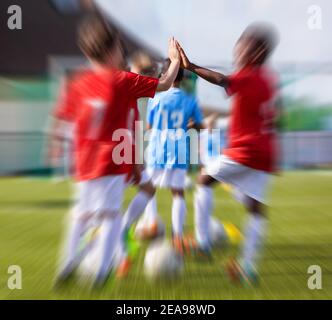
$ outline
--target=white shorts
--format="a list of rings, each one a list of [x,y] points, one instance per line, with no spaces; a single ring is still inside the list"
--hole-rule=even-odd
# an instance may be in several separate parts
[[[205,173],[210,176],[219,181],[229,184],[233,186],[241,193],[245,195],[262,203],[266,203],[266,192],[269,185],[271,175],[263,171],[253,169],[240,164],[232,160],[226,156],[220,156],[220,157],[208,165],[205,169]]]
[[[77,183],[76,201],[78,214],[92,213],[97,214],[100,212],[105,210],[115,212],[119,212],[122,207],[123,198],[125,187],[126,175],[116,175],[103,177],[97,179],[85,181]]]
[[[155,187],[172,189],[179,190],[184,190],[186,186],[185,183],[187,171],[186,169],[158,169],[148,168],[147,171],[152,183]]]

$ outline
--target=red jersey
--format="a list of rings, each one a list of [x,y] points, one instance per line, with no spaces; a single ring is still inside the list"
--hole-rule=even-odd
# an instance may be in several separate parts
[[[231,96],[234,96],[231,113],[228,147],[224,150],[224,154],[236,162],[251,168],[268,172],[274,172],[276,163],[276,135],[274,126],[276,115],[277,81],[273,73],[265,67],[258,67],[244,69],[229,77],[229,85],[226,92]]]
[[[154,78],[141,76],[133,73],[115,70],[105,70],[97,72],[92,70],[79,73],[68,85],[64,95],[61,99],[56,111],[56,116],[63,119],[75,123],[75,171],[76,179],[81,181],[95,179],[103,176],[125,174],[130,173],[132,165],[130,156],[129,163],[124,163],[124,151],[123,146],[132,147],[132,137],[127,130],[130,119],[130,112],[133,107],[133,102],[142,97],[154,97],[159,80]],[[127,132],[128,138],[123,133]],[[123,129],[120,133],[119,129]]]

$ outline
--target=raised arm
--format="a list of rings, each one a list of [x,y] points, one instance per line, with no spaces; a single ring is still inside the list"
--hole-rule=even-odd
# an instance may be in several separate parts
[[[169,57],[171,61],[169,68],[165,74],[160,80],[157,89],[157,91],[167,91],[171,87],[175,80],[179,70],[180,66],[180,54],[177,48],[176,42],[174,38],[171,38],[169,42]]]
[[[185,52],[181,46],[177,41],[176,43],[177,47],[180,53],[181,59],[181,63],[183,67],[184,68],[192,72],[193,72],[202,78],[211,83],[225,88],[227,87],[229,82],[228,77],[222,74],[196,65],[190,62]]]

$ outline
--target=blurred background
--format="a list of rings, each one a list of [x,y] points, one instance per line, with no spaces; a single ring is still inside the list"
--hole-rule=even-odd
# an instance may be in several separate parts
[[[76,45],[76,25],[83,13],[98,8],[110,22],[120,27],[128,55],[142,49],[158,61],[165,57],[168,39],[172,34],[179,39],[193,61],[214,69],[230,73],[232,69],[232,51],[234,44],[246,25],[257,20],[272,22],[279,29],[282,41],[274,57],[273,66],[280,73],[284,108],[280,125],[283,154],[282,165],[287,169],[329,167],[332,163],[332,93],[330,87],[332,80],[332,47],[328,33],[332,28],[332,21],[328,15],[332,10],[332,4],[327,0],[316,1],[313,9],[311,1],[296,0],[286,5],[276,0],[229,1],[209,0],[207,6],[204,1],[194,0],[161,0],[127,1],[111,0],[80,1],[76,0],[28,1],[19,0],[14,3],[21,6],[23,14],[23,30],[9,30],[6,25],[9,15],[6,10],[13,2],[5,0],[0,3],[0,17],[1,21],[0,36],[4,45],[0,53],[0,154],[0,175],[8,175],[29,172],[39,173],[48,170],[43,163],[43,149],[47,127],[47,117],[54,103],[60,81],[68,72],[85,63]],[[199,79],[194,88],[206,115],[216,112],[220,114],[220,124],[225,126],[229,108],[229,101],[222,90],[209,84]],[[310,29],[310,18],[321,9],[321,29]]]

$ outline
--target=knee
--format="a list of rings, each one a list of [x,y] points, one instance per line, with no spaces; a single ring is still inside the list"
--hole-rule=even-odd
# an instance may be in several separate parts
[[[153,183],[149,182],[141,186],[140,187],[140,191],[142,191],[146,193],[146,194],[152,198],[155,194],[156,192],[156,188],[151,184]]]
[[[76,208],[70,212],[70,219],[83,223],[87,223],[89,220],[93,218],[94,214],[94,213],[89,211],[85,211],[83,212]]]
[[[104,210],[100,211],[99,215],[99,219],[104,220],[109,220],[118,218],[120,215],[120,211],[118,210],[114,210],[108,209],[110,210]]]
[[[247,209],[251,215],[261,216],[265,217],[266,215],[266,206],[262,203],[254,199],[248,197],[246,202],[247,206]]]
[[[216,182],[215,179],[210,176],[201,174],[198,176],[197,183],[198,185],[203,186],[211,186]]]
[[[176,197],[184,198],[184,190],[172,189],[171,191],[174,199]]]

